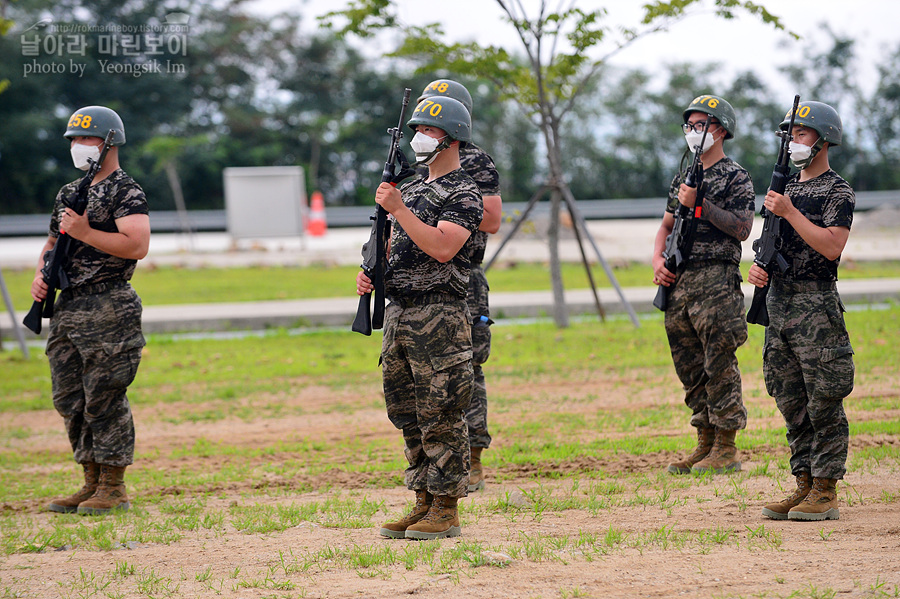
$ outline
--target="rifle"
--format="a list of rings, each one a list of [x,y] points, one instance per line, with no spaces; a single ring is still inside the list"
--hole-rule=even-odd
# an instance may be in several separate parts
[[[771,275],[774,265],[783,273],[788,270],[789,264],[780,252],[783,244],[783,219],[763,207],[759,212],[764,218],[763,230],[760,238],[753,242],[752,248],[755,252],[754,262]],[[792,139],[792,131],[800,97],[798,93],[794,99],[788,130],[777,132],[781,139],[778,157],[774,169],[769,189],[783,195],[785,191],[790,171],[789,160],[789,144]],[[766,298],[769,287],[768,283],[763,287],[756,287],[747,317],[748,323],[768,326],[769,322],[766,306]]]
[[[665,260],[665,268],[674,274],[689,258],[697,222],[701,218],[705,187],[703,181],[703,169],[700,158],[708,131],[711,117],[708,116],[699,146],[695,146],[693,159],[685,177],[684,184],[697,190],[696,200],[693,209],[679,203],[676,213],[672,232],[667,236],[664,250],[662,254]],[[666,311],[667,305],[669,288],[661,284],[652,305],[662,311]]]
[[[387,269],[387,247],[390,237],[391,226],[384,208],[376,204],[375,212],[370,218],[373,222],[369,238],[362,246],[363,261],[361,268],[373,283],[375,299],[374,313],[370,309],[370,305],[372,293],[366,293],[360,297],[357,314],[350,330],[370,336],[373,329],[381,329],[383,325],[385,305],[384,276]],[[391,138],[389,153],[382,174],[382,182],[387,182],[394,186],[404,179],[414,174],[400,147],[400,140],[403,136],[402,129],[412,89],[406,88],[403,95],[402,104],[398,125],[387,130]],[[401,168],[400,173],[395,175],[395,168],[398,163]]]
[[[40,273],[48,287],[44,300],[34,301],[32,307],[23,320],[23,325],[36,334],[40,334],[42,329],[42,318],[52,318],[54,311],[54,303],[57,290],[64,290],[70,285],[65,269],[75,248],[72,238],[63,231],[59,231],[57,242],[50,251]],[[79,182],[74,192],[63,200],[63,204],[74,211],[79,215],[83,215],[87,207],[89,189],[94,178],[100,169],[113,140],[116,130],[110,129],[105,139],[101,154],[98,161],[89,160],[90,164],[86,174]]]

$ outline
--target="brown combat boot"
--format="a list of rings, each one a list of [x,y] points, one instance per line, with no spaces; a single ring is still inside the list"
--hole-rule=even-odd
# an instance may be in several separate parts
[[[739,471],[742,463],[736,458],[737,452],[735,442],[736,430],[725,430],[716,428],[714,443],[708,455],[693,466],[691,472],[700,474],[708,472],[719,474]]]
[[[99,465],[92,462],[82,464],[84,472],[84,486],[74,494],[64,498],[59,498],[52,501],[48,504],[47,509],[51,511],[62,513],[73,513],[77,511],[79,504],[88,499],[93,495],[97,488],[100,469]]]
[[[793,494],[780,502],[767,504],[762,511],[762,515],[775,520],[783,520],[788,519],[788,514],[791,509],[801,503],[807,496],[811,489],[811,473],[805,471],[796,476],[797,484],[797,488]]]
[[[481,461],[481,454],[484,448],[478,447],[470,447],[471,459],[469,478],[468,492],[474,492],[482,489],[485,487],[485,483],[483,467]]]
[[[101,515],[106,514],[114,510],[119,511],[127,511],[130,507],[124,482],[125,467],[118,467],[101,464],[98,485],[92,497],[79,504],[77,512],[84,515]]]
[[[416,490],[416,502],[411,511],[405,516],[397,521],[384,523],[379,532],[380,535],[391,538],[405,538],[405,534],[408,527],[420,521],[428,512],[434,499],[433,495],[425,490]]]
[[[713,445],[715,434],[715,429],[711,427],[709,428],[698,428],[697,433],[698,439],[697,446],[692,453],[683,460],[673,463],[668,466],[668,472],[674,474],[690,474],[692,466],[707,456]]]
[[[789,510],[788,515],[789,520],[805,520],[814,521],[839,519],[838,501],[836,491],[837,479],[814,478],[812,488],[807,496],[796,506]]]
[[[427,514],[418,522],[408,527],[405,536],[407,538],[427,540],[460,536],[461,532],[457,506],[458,498],[446,496],[436,496]]]

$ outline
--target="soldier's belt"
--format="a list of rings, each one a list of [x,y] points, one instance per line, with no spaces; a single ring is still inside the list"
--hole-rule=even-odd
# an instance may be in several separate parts
[[[807,292],[836,290],[836,282],[824,280],[784,280],[776,277],[772,282],[773,288],[779,291],[791,293],[800,293]]]
[[[465,298],[446,293],[426,293],[415,296],[407,297],[390,297],[392,303],[396,304],[402,308],[407,308],[417,306],[421,306],[438,303],[452,304],[458,302],[464,302]]]
[[[96,294],[128,285],[128,281],[122,280],[112,280],[91,284],[80,285],[67,288],[60,293],[65,294],[71,297],[77,297]]]

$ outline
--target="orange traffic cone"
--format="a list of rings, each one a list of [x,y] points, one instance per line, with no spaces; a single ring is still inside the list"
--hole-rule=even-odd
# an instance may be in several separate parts
[[[311,203],[310,212],[307,225],[307,231],[310,236],[324,236],[327,231],[327,224],[326,220],[323,196],[321,192],[316,191],[311,194]]]

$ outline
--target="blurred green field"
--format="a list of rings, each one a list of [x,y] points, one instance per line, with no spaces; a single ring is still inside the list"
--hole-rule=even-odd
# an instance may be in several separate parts
[[[145,305],[160,305],[323,298],[355,295],[356,266],[260,267],[245,268],[138,268],[132,281]],[[487,274],[493,292],[538,291],[551,289],[548,265],[539,263],[517,263],[494,266]],[[844,279],[859,278],[900,278],[900,260],[894,261],[850,262],[841,265],[840,277]],[[16,310],[27,311],[32,303],[29,293],[34,271],[4,269],[3,273]],[[622,287],[652,286],[652,270],[648,263],[632,263],[614,265],[614,274]],[[583,267],[580,263],[563,263],[563,282],[566,289],[583,289],[590,285]],[[597,286],[612,287],[602,267],[595,264],[591,269]],[[751,264],[744,263],[741,269],[745,278]]]

